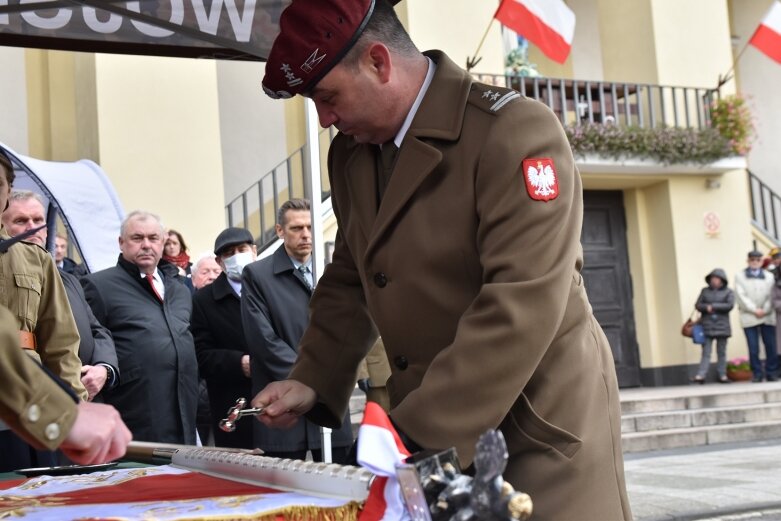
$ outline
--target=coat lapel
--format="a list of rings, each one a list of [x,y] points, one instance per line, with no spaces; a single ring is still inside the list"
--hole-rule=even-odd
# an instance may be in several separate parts
[[[441,161],[442,155],[439,150],[415,138],[406,138],[400,150],[392,175],[371,230],[367,251],[367,256],[377,244],[383,233],[425,179]]]
[[[300,271],[295,268],[283,245],[281,246],[275,251],[273,258],[273,271],[275,276],[284,276],[286,273],[290,273],[299,283],[307,293],[311,295],[312,289],[307,283]]]
[[[235,292],[227,279],[227,275],[223,271],[212,284],[212,295],[215,302],[226,298],[233,298],[240,300],[239,296]]]
[[[378,244],[383,234],[406,205],[429,174],[439,165],[443,158],[442,151],[426,142],[430,139],[452,141],[458,138],[462,127],[466,102],[473,82],[470,76],[439,51],[433,51],[426,54],[438,65],[433,79],[402,142],[391,178],[375,219],[371,228],[366,254],[369,255]],[[363,191],[358,193],[376,193],[376,181],[373,179],[374,192]],[[354,203],[357,194],[351,194]],[[376,171],[376,161],[371,171]]]
[[[356,215],[359,224],[368,243],[373,223],[377,216],[377,196],[376,159],[374,146],[356,144],[353,152],[345,166],[345,176],[349,181],[350,203]]]

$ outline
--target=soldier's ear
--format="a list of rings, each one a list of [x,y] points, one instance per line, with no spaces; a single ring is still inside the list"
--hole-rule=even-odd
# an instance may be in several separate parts
[[[370,70],[374,73],[381,83],[387,83],[390,79],[393,66],[392,56],[387,46],[379,42],[374,42],[365,51]]]

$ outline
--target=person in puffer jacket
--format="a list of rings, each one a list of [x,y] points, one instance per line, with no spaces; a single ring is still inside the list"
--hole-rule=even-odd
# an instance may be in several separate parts
[[[720,383],[729,383],[726,373],[726,352],[727,340],[731,335],[729,313],[734,307],[735,299],[733,291],[729,288],[725,270],[717,268],[710,272],[705,278],[708,286],[702,289],[695,305],[696,309],[702,313],[700,321],[703,326],[706,339],[702,347],[702,354],[697,373],[691,381],[703,384],[709,368],[713,342],[715,339],[718,359],[717,368]]]

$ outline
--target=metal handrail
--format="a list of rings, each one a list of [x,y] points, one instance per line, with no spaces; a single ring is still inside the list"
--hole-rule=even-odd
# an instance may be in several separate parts
[[[758,177],[748,169],[749,191],[751,206],[752,223],[770,238],[778,245],[781,245],[781,197],[776,193]]]
[[[226,206],[227,225],[249,229],[255,238],[258,247],[261,251],[275,241],[276,235],[275,231],[276,215],[280,206],[286,201],[293,198],[311,198],[311,194],[306,193],[304,179],[309,174],[305,159],[307,144],[296,150],[287,158],[229,202]],[[336,134],[336,129],[323,129],[319,134],[321,142],[325,140],[330,142]],[[324,202],[330,195],[330,187],[327,176],[323,176],[321,197]],[[327,147],[321,146],[321,172],[327,172],[324,167]]]

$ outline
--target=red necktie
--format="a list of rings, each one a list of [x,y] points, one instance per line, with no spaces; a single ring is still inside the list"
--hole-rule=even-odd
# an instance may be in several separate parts
[[[158,301],[162,303],[163,299],[156,289],[154,282],[153,275],[146,275],[145,278],[152,290],[154,294]]]

